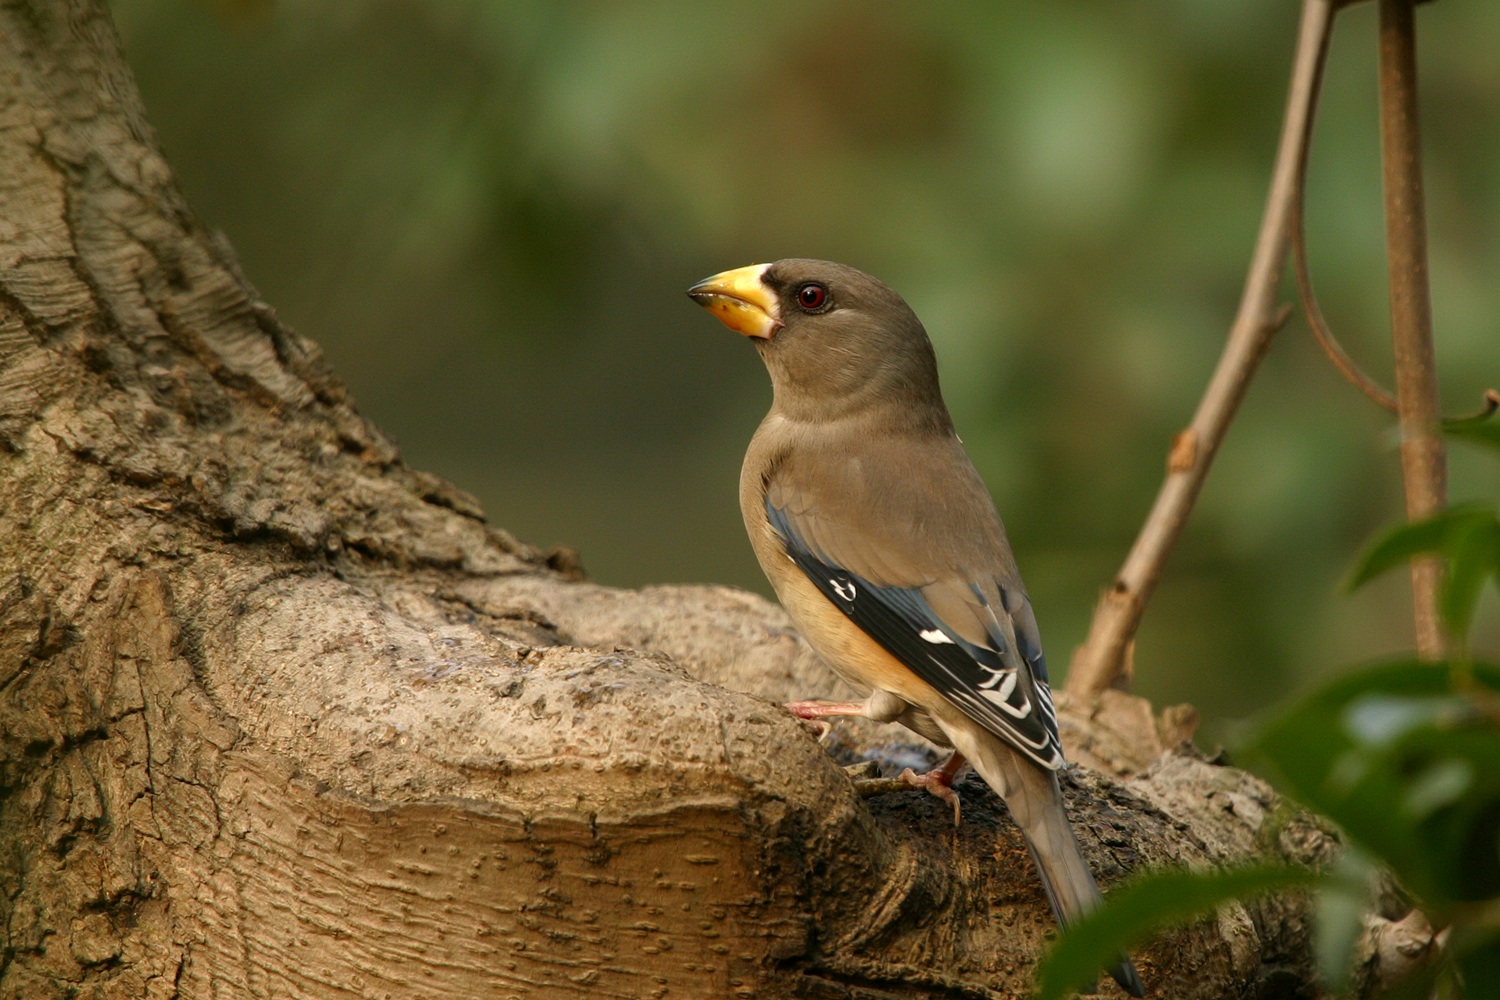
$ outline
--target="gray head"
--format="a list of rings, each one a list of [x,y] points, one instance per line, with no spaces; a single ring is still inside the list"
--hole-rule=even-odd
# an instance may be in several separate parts
[[[771,264],[753,265],[718,274],[693,286],[687,293],[729,327],[752,339],[772,376],[776,410],[795,419],[829,419],[872,408],[885,408],[901,421],[945,431],[952,429],[940,393],[933,350],[922,324],[900,296],[877,279],[845,265],[812,259],[784,259]]]

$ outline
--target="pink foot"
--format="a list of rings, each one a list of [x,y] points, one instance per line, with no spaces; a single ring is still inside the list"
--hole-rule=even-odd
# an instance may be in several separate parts
[[[955,828],[961,824],[961,806],[959,794],[952,788],[953,780],[966,761],[962,755],[955,750],[944,764],[934,770],[918,774],[908,767],[899,775],[899,779],[912,787],[921,788],[952,806]]]
[[[833,717],[862,716],[866,715],[866,706],[864,702],[839,702],[816,700],[792,701],[785,705],[788,711],[811,728],[820,742],[827,736],[831,729],[830,724],[824,720]]]
[[[799,719],[812,720],[832,717],[865,716],[867,711],[866,702],[841,702],[818,700],[804,700],[786,703],[785,708]]]

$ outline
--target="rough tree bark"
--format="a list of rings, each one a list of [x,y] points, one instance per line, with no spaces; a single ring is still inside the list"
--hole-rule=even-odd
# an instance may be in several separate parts
[[[581,582],[565,556],[540,553],[490,525],[463,491],[403,465],[391,443],[361,417],[311,344],[283,326],[239,273],[228,245],[197,223],[156,148],[107,14],[97,0],[0,4],[0,820],[0,997],[975,997],[1021,995],[1053,922],[1005,808],[971,780],[962,829],[953,832],[941,804],[921,794],[863,799],[837,763],[775,702],[836,689],[776,608],[752,596],[712,586],[617,591]],[[1085,719],[1064,720],[1073,757],[1100,766],[1068,774],[1069,801],[1088,854],[1106,886],[1142,865],[1275,855],[1316,863],[1334,848],[1326,834],[1243,773],[1201,759],[1174,718],[1113,692]],[[1153,997],[1310,994],[1305,908],[1295,900],[1261,900],[1164,938],[1138,956]],[[893,757],[923,752],[892,732],[848,728],[843,741]]]

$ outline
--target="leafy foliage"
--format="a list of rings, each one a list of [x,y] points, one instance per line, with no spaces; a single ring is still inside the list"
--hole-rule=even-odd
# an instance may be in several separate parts
[[[1053,999],[1088,981],[1115,951],[1140,943],[1153,928],[1181,922],[1235,898],[1302,885],[1319,886],[1323,973],[1337,985],[1347,973],[1374,865],[1388,868],[1416,898],[1435,926],[1450,928],[1441,958],[1395,990],[1393,997],[1500,997],[1500,665],[1470,659],[1467,637],[1486,581],[1500,582],[1500,521],[1493,506],[1476,504],[1451,509],[1434,518],[1389,529],[1369,546],[1348,579],[1351,590],[1416,557],[1437,556],[1446,566],[1440,607],[1458,652],[1447,662],[1401,660],[1370,665],[1322,684],[1272,712],[1240,743],[1243,759],[1291,797],[1340,825],[1351,848],[1334,872],[1316,873],[1276,866],[1207,873],[1156,871],[1113,893],[1103,908],[1066,932],[1040,969],[1040,996]],[[1483,445],[1500,447],[1500,424],[1472,419],[1445,428]]]
[[[1440,596],[1440,610],[1447,628],[1456,636],[1468,635],[1485,581],[1491,580],[1500,586],[1500,522],[1491,506],[1472,505],[1452,508],[1431,519],[1396,526],[1382,534],[1366,552],[1350,578],[1350,589],[1362,585],[1375,577],[1420,555],[1440,555],[1446,560],[1447,568]]]
[[[1500,422],[1492,418],[1493,412],[1487,411],[1478,416],[1445,421],[1443,428],[1445,434],[1456,439],[1494,448],[1500,449]]]
[[[1392,868],[1403,883],[1442,915],[1461,903],[1500,896],[1500,736],[1493,713],[1500,705],[1500,667],[1474,663],[1457,684],[1452,672],[1428,662],[1407,661],[1378,665],[1338,679],[1294,702],[1260,727],[1245,753],[1287,793],[1336,822],[1354,844]]]
[[[1279,865],[1266,865],[1240,869],[1201,873],[1173,870],[1154,873],[1111,892],[1108,904],[1069,928],[1039,968],[1039,995],[1042,1000],[1057,1000],[1095,980],[1098,970],[1109,964],[1120,951],[1133,948],[1149,938],[1154,928],[1165,924],[1184,923],[1205,914],[1230,901],[1313,884],[1317,876],[1310,871]]]

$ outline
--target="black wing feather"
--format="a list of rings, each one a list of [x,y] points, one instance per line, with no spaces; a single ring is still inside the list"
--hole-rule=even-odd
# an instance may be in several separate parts
[[[1005,639],[994,627],[988,631],[992,647],[976,645],[956,633],[934,613],[919,589],[876,585],[857,574],[833,564],[806,544],[786,513],[766,501],[767,514],[793,562],[851,621],[971,718],[975,719],[1042,767],[1055,770],[1064,764],[1043,656],[1034,638],[1016,630],[1017,652],[1026,665],[1016,668],[1004,662]],[[990,605],[979,587],[972,587],[981,605]]]

